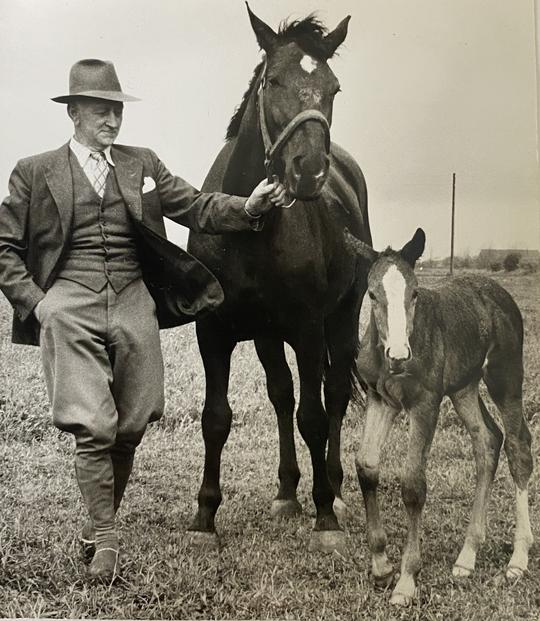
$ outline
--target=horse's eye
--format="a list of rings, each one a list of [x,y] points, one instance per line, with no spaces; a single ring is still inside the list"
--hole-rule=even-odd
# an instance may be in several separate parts
[[[368,291],[368,296],[369,294],[370,299],[375,300],[376,300],[376,296],[375,295],[372,291]]]
[[[269,77],[268,82],[271,86],[276,87],[281,85],[278,79],[276,78],[270,78]]]
[[[418,295],[418,291],[416,290],[415,289],[412,293],[412,299],[415,300],[416,300]]]

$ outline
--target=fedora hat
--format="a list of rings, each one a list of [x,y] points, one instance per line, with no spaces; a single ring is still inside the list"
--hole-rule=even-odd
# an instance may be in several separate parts
[[[52,98],[53,101],[61,103],[67,103],[76,97],[89,97],[122,102],[139,101],[138,98],[123,93],[113,64],[112,62],[95,59],[85,59],[77,62],[71,67],[69,78],[69,94]]]

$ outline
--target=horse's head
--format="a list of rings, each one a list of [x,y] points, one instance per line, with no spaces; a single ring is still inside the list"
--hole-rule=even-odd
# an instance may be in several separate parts
[[[272,165],[273,171],[279,176],[291,196],[306,200],[316,199],[320,193],[328,175],[330,142],[329,129],[332,119],[332,108],[335,95],[340,90],[338,81],[327,62],[346,37],[349,17],[345,18],[334,31],[329,32],[313,17],[283,25],[277,33],[251,12],[248,5],[249,16],[260,47],[264,50],[266,57],[260,84],[259,101],[263,139],[266,123],[269,142],[278,143]]]
[[[418,283],[414,270],[415,263],[422,254],[425,246],[425,232],[418,228],[412,239],[399,252],[389,248],[382,252],[378,252],[346,231],[345,235],[346,245],[356,253],[366,259],[371,265],[368,275],[368,292],[372,306],[372,313],[390,372],[398,374],[403,371],[403,363],[410,359],[412,355],[409,339],[413,329],[415,309],[418,290]]]

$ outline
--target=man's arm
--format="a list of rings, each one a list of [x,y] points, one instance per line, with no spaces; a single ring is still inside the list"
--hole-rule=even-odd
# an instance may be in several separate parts
[[[43,291],[34,281],[25,264],[24,257],[27,247],[27,224],[31,190],[23,166],[20,161],[15,168],[9,180],[9,194],[0,205],[0,288],[11,304],[19,318],[24,321],[30,314],[45,295]]]
[[[249,198],[240,197],[217,192],[205,193],[199,191],[178,176],[173,176],[155,154],[151,152],[154,164],[156,188],[159,194],[164,216],[197,232],[212,233],[216,234],[235,231],[259,230],[263,227],[264,214],[275,205],[284,203],[285,192],[280,184],[260,183]]]

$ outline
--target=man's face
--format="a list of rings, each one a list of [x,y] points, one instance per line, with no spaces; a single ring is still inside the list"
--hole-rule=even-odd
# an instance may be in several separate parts
[[[97,150],[102,150],[112,145],[118,134],[122,123],[123,103],[100,99],[86,98],[81,98],[69,105],[68,112],[74,124],[75,132],[75,137],[80,143]]]

